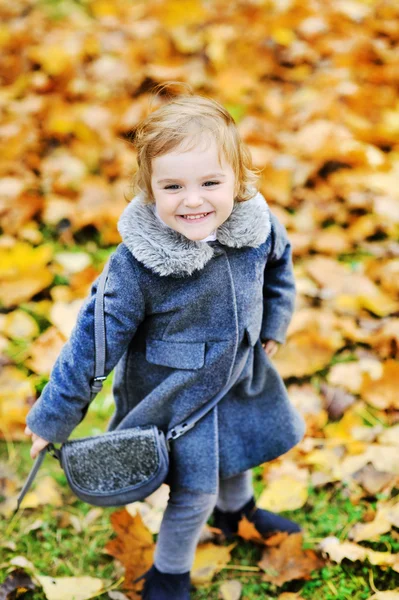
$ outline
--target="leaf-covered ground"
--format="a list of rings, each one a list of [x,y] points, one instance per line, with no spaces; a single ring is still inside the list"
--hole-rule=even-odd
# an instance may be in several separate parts
[[[166,496],[165,485],[155,497],[125,509],[95,509],[72,497],[62,471],[51,456],[47,457],[21,513],[10,519],[18,494],[32,464],[24,432],[26,415],[47,381],[55,359],[72,330],[78,310],[108,256],[120,241],[116,223],[131,193],[130,179],[135,167],[135,155],[129,139],[131,129],[148,112],[152,86],[167,80],[188,81],[198,92],[220,100],[232,114],[261,174],[259,188],[288,231],[293,249],[298,296],[287,340],[273,358],[293,401],[307,421],[307,434],[291,452],[253,470],[257,504],[297,520],[304,527],[304,536],[277,536],[269,540],[257,540],[249,524],[242,521],[238,543],[227,545],[209,523],[204,530],[192,574],[195,599],[240,598],[395,600],[399,599],[399,192],[399,8],[395,0],[265,0],[239,1],[159,0],[128,2],[121,0],[18,0],[0,5],[0,437],[0,598],[24,597],[36,599],[139,598],[131,580],[150,564]],[[102,432],[112,412],[111,378],[72,437]]]

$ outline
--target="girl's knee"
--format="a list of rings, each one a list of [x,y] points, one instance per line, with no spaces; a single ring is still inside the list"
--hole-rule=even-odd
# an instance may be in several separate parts
[[[178,506],[182,508],[187,507],[196,512],[203,512],[212,511],[216,503],[218,497],[217,493],[208,494],[180,488],[179,490],[170,490],[168,505]]]

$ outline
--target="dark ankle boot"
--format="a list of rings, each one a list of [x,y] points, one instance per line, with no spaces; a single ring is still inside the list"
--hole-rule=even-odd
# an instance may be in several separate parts
[[[190,571],[180,574],[175,574],[163,573],[157,569],[154,563],[150,569],[134,581],[134,583],[144,578],[146,579],[142,591],[142,600],[190,600]]]
[[[239,521],[244,516],[253,523],[256,529],[262,536],[267,537],[276,532],[281,532],[296,533],[302,531],[301,527],[296,523],[290,520],[263,509],[257,508],[253,496],[242,508],[234,512],[224,512],[215,506],[213,514],[214,518],[213,526],[221,529],[227,540],[231,540],[237,534]]]

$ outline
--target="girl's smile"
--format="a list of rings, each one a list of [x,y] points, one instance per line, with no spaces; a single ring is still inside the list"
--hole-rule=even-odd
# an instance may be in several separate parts
[[[205,222],[209,218],[213,215],[214,215],[214,211],[203,213],[198,213],[198,217],[193,214],[182,215],[178,215],[178,218],[191,225]]]

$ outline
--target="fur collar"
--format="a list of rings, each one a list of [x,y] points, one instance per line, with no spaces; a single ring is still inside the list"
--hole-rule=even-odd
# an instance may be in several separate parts
[[[135,258],[156,273],[162,276],[172,275],[178,277],[190,275],[195,271],[202,269],[214,254],[214,249],[209,243],[200,241],[193,241],[168,226],[158,219],[155,213],[155,204],[144,204],[142,193],[133,198],[123,212],[118,222],[118,229],[123,241]],[[233,248],[239,248],[245,246],[257,247],[266,241],[271,229],[271,221],[269,208],[264,197],[259,191],[249,200],[242,203],[236,203],[229,217],[216,231],[217,242]]]

